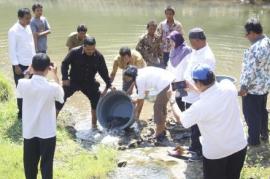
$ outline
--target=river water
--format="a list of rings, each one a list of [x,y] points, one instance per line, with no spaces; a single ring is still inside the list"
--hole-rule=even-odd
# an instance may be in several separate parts
[[[206,33],[208,42],[216,57],[217,61],[217,73],[234,76],[239,80],[243,50],[249,46],[248,42],[244,37],[244,33],[243,25],[248,17],[255,16],[260,18],[266,34],[270,34],[270,23],[269,25],[270,9],[268,6],[253,6],[232,1],[203,1],[197,0],[183,1],[179,0],[163,1],[157,0],[153,1],[141,0],[93,0],[89,1],[85,0],[48,0],[43,2],[43,10],[52,28],[52,34],[49,35],[48,46],[48,53],[53,61],[59,66],[67,51],[65,44],[68,34],[76,29],[77,25],[83,23],[88,26],[88,33],[92,36],[96,37],[97,43],[97,48],[104,54],[109,71],[111,71],[113,59],[117,54],[120,47],[124,46],[135,47],[140,35],[146,31],[145,24],[150,20],[154,19],[159,22],[164,19],[164,7],[169,3],[175,7],[176,11],[175,19],[179,20],[183,25],[186,37],[190,28],[197,26],[202,27]],[[8,58],[7,49],[7,31],[17,20],[17,9],[21,7],[31,7],[34,1],[26,0],[22,1],[0,0],[0,72],[5,73],[7,77],[11,79],[13,85],[11,66]],[[87,99],[79,93],[69,100],[65,108],[71,107],[78,109],[83,113],[88,114],[90,105]],[[121,82],[121,72],[119,69],[114,85],[120,88]],[[152,110],[144,110],[143,115],[150,117]]]

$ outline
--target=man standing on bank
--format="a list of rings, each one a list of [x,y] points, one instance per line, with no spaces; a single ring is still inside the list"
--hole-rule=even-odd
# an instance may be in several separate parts
[[[26,179],[36,179],[38,174],[39,160],[42,179],[53,179],[53,162],[56,144],[56,115],[55,102],[63,103],[64,92],[62,88],[59,84],[59,79],[57,75],[57,68],[51,65],[50,57],[43,53],[38,53],[33,58],[31,68],[33,72],[33,77],[30,79],[20,79],[17,88],[17,94],[18,98],[23,98],[23,113],[22,122],[23,144],[23,159],[25,175]],[[49,82],[46,78],[49,72],[52,72],[52,76],[55,82]]]
[[[43,6],[41,5],[42,4],[36,3],[32,6],[32,10],[34,14],[34,16],[31,21],[30,24],[33,34],[35,44],[35,48],[37,53],[46,53],[47,51],[47,35],[51,33],[50,26],[47,20],[43,15],[42,17],[43,11]]]
[[[31,14],[30,9],[26,8],[22,8],[18,10],[18,22],[17,22],[9,29],[8,34],[8,49],[9,57],[11,61],[13,69],[15,83],[17,87],[18,81],[18,80],[24,78],[24,76],[32,62],[32,59],[35,54],[35,49],[33,37],[32,32],[30,26]],[[18,114],[18,119],[22,119],[22,99],[17,98]]]
[[[246,122],[248,126],[248,142],[250,146],[256,146],[260,144],[260,136],[262,141],[268,141],[269,137],[268,124],[268,112],[266,108],[268,92],[270,88],[270,40],[267,36],[263,34],[263,29],[258,19],[252,18],[246,22],[245,27],[246,33],[246,37],[251,43],[251,47],[244,52],[244,56],[243,60],[241,77],[240,80],[241,88],[239,94],[242,96],[243,112]]]
[[[77,47],[72,49],[67,55],[63,61],[61,69],[63,82],[62,82],[65,94],[64,101],[71,96],[77,91],[81,91],[85,96],[87,96],[90,101],[91,105],[92,121],[92,128],[97,128],[96,107],[100,97],[101,96],[105,95],[108,89],[111,88],[111,83],[104,57],[96,48],[96,41],[94,37],[86,37],[82,46]],[[95,76],[98,72],[106,84],[106,87],[102,93],[100,93],[99,88],[100,84],[96,81]],[[56,103],[57,113],[61,110],[64,104]],[[69,66],[71,68],[69,71]]]
[[[201,132],[200,141],[202,145],[204,179],[239,179],[246,155],[246,148],[247,144],[244,132],[237,95],[237,89],[231,81],[227,80],[223,80],[219,83],[215,82],[215,75],[210,66],[205,64],[199,64],[192,70],[192,77],[194,84],[188,84],[188,87],[192,90],[197,90],[200,94],[200,98],[190,106],[190,108],[183,112],[178,109],[179,118],[182,124],[186,129],[197,124]]]
[[[157,33],[160,37],[162,41],[161,47],[163,51],[163,63],[164,67],[167,67],[168,59],[169,61],[170,46],[170,42],[168,38],[166,37],[173,31],[177,31],[183,34],[183,29],[182,24],[178,21],[174,19],[175,11],[174,7],[170,6],[167,6],[165,9],[165,13],[166,19],[159,24],[157,28]]]
[[[155,21],[151,21],[147,23],[147,33],[141,36],[140,40],[139,41],[136,46],[136,50],[141,53],[141,54],[147,65],[148,66],[152,66],[159,67],[161,66],[160,62],[162,58],[162,51],[160,46],[160,42],[161,42],[159,37],[156,33],[156,31],[157,25]]]
[[[209,47],[207,42],[205,33],[203,29],[197,27],[192,29],[189,32],[189,40],[193,50],[188,61],[187,69],[185,70],[184,79],[189,82],[193,84],[192,75],[192,71],[195,66],[199,64],[208,64],[210,67],[212,71],[214,71],[216,62],[215,57],[210,47]],[[202,147],[199,140],[200,133],[199,129],[197,125],[195,125],[191,127],[191,144],[189,148],[189,150],[193,152],[193,155],[192,160],[200,160],[202,157]],[[195,91],[188,91],[188,95],[182,98],[182,101],[186,103],[186,109],[190,107],[193,103],[199,100],[199,93]]]

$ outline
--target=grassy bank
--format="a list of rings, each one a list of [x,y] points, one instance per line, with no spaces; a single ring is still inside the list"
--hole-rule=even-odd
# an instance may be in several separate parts
[[[97,178],[106,178],[107,173],[114,169],[116,161],[115,161],[117,153],[115,150],[103,146],[99,146],[94,150],[90,151],[84,148],[76,142],[72,136],[68,133],[61,121],[68,117],[63,115],[60,118],[60,123],[58,120],[57,143],[54,167],[54,178],[61,179],[71,179],[78,178],[82,179]],[[16,119],[16,101],[12,92],[12,89],[6,80],[0,74],[0,88],[2,93],[0,96],[0,179],[19,179],[24,178],[22,154],[22,145],[21,122]],[[4,90],[6,94],[2,95]]]

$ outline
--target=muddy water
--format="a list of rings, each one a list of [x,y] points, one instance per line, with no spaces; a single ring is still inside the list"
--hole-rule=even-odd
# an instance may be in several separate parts
[[[49,0],[43,2],[44,10],[44,14],[47,18],[52,28],[52,34],[49,35],[49,45],[48,53],[54,62],[59,65],[67,52],[65,45],[66,39],[69,33],[75,30],[77,25],[84,22],[88,27],[90,35],[95,36],[97,40],[97,47],[105,56],[109,71],[111,71],[113,58],[117,54],[120,47],[125,45],[134,48],[140,35],[145,32],[145,25],[151,18],[160,21],[164,19],[164,15],[163,10],[167,3],[159,0],[153,1],[131,0],[95,0],[91,1],[83,0],[78,1],[66,0]],[[203,27],[206,31],[207,39],[217,58],[217,73],[235,76],[238,80],[240,73],[241,61],[243,50],[248,47],[248,43],[244,37],[243,24],[249,16],[258,16],[264,25],[264,30],[266,34],[270,34],[270,26],[269,22],[270,8],[266,6],[252,6],[240,4],[238,2],[218,1],[213,1],[201,2],[197,0],[187,1],[178,1],[174,0],[169,2],[176,7],[176,12],[175,18],[182,22],[186,36],[190,28],[197,26]],[[31,7],[34,1],[28,0],[20,1],[0,0],[0,71],[8,76],[13,84],[12,74],[7,52],[7,32],[17,19],[16,11],[20,7]],[[66,108],[72,107],[76,108],[87,117],[89,116],[89,102],[82,94],[78,93],[73,96],[67,103]],[[143,111],[143,118],[150,118],[152,114],[152,108],[149,104]],[[117,87],[121,87],[121,72],[119,69],[114,85]]]

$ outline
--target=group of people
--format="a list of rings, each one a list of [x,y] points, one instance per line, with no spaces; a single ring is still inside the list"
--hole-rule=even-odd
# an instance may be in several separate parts
[[[174,19],[175,10],[171,5],[165,8],[166,19],[158,25],[154,20],[147,23],[147,33],[142,36],[134,49],[127,47],[120,48],[119,53],[114,59],[112,71],[109,75],[104,55],[96,49],[96,42],[95,38],[87,34],[87,26],[79,25],[76,32],[71,33],[67,40],[68,53],[62,62],[61,68],[62,80],[61,86],[57,74],[57,69],[47,54],[47,36],[51,33],[50,26],[47,20],[42,14],[43,8],[41,4],[37,3],[32,6],[34,17],[31,18],[31,11],[27,8],[18,9],[18,21],[10,29],[8,33],[9,55],[13,69],[15,82],[17,87],[18,118],[22,118],[22,124],[24,143],[24,163],[25,175],[27,179],[33,179],[37,177],[38,163],[41,158],[41,173],[43,178],[53,178],[53,161],[56,142],[56,119],[66,100],[77,91],[81,91],[90,100],[92,119],[92,128],[97,128],[96,108],[100,97],[105,95],[109,89],[115,90],[112,84],[119,68],[123,70],[123,84],[122,89],[129,96],[136,90],[138,98],[134,100],[135,106],[134,116],[139,121],[145,98],[151,93],[156,93],[156,98],[153,109],[156,127],[154,137],[158,141],[162,141],[166,136],[166,128],[167,104],[171,105],[174,116],[177,122],[187,128],[191,128],[191,144],[188,150],[191,152],[194,160],[203,159],[204,178],[208,179],[225,178],[235,179],[240,177],[240,173],[244,163],[247,145],[254,146],[260,145],[261,140],[268,141],[268,113],[266,109],[267,97],[270,86],[270,39],[263,33],[263,29],[258,19],[252,18],[247,21],[245,25],[246,36],[252,45],[244,54],[243,64],[240,82],[241,87],[239,92],[231,81],[224,80],[219,83],[216,81],[215,74],[216,61],[213,53],[207,42],[206,34],[202,28],[195,27],[189,31],[188,36],[191,47],[188,46],[183,37],[183,27],[181,23]],[[248,141],[245,138],[237,96],[242,96],[244,118],[248,126]],[[97,72],[101,77],[106,85],[103,91],[99,90],[100,84],[95,78]],[[47,82],[46,76],[50,70],[55,82]],[[25,80],[25,76],[31,77]]]

